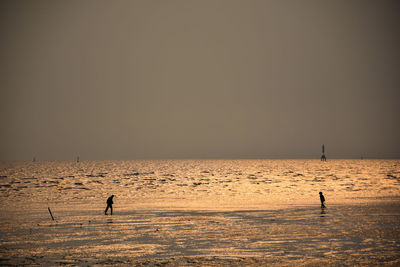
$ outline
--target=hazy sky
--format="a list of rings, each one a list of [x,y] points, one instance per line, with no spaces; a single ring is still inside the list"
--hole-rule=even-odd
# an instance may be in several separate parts
[[[83,159],[190,158],[249,158],[320,157],[321,145],[325,144],[328,157],[352,157],[367,156],[400,157],[400,5],[399,1],[351,1],[297,1],[216,0],[148,1],[4,1],[0,1],[0,159],[72,159],[79,155]]]

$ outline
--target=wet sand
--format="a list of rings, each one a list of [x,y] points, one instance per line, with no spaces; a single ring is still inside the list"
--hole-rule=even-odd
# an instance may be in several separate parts
[[[291,265],[318,265],[322,264],[335,265],[400,265],[400,202],[375,202],[361,205],[332,205],[323,210],[317,206],[295,206],[273,209],[231,210],[173,210],[169,209],[155,210],[131,210],[115,211],[113,216],[107,216],[98,211],[76,206],[73,210],[68,208],[53,211],[56,221],[52,221],[46,210],[31,210],[28,217],[25,211],[14,212],[12,223],[2,217],[1,224],[1,265],[22,265],[76,265],[110,264],[121,265],[203,265],[257,265],[262,264]]]
[[[399,161],[337,161],[322,165],[316,161],[261,161],[237,161],[121,162],[93,162],[78,164],[59,162],[33,165],[29,163],[7,164],[1,171],[0,197],[3,205],[0,215],[0,265],[85,265],[205,266],[217,265],[236,266],[284,265],[318,266],[325,265],[400,266],[400,230]],[[108,192],[117,192],[114,207],[114,215],[104,215],[105,202]],[[326,209],[320,209],[318,192],[322,188],[327,199]],[[55,220],[51,219],[47,207],[51,207]]]

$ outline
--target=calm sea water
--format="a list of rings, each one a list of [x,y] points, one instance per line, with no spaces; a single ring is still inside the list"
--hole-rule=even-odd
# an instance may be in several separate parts
[[[130,264],[147,259],[162,259],[174,262],[180,257],[214,257],[212,263],[217,264],[218,260],[230,258],[237,260],[255,259],[255,264],[277,261],[292,264],[314,262],[335,264],[343,262],[349,264],[395,264],[400,252],[399,230],[400,160],[331,160],[324,162],[313,160],[146,160],[142,161],[24,162],[0,162],[0,198],[3,210],[0,216],[0,264]],[[111,194],[115,195],[114,216],[104,216],[105,200]],[[318,191],[324,192],[327,208],[321,211]],[[50,218],[48,207],[52,209],[55,221]]]
[[[326,163],[315,160],[170,160],[146,161],[99,161],[67,162],[13,162],[0,164],[0,200],[8,206],[23,206],[38,203],[58,204],[79,203],[93,204],[102,203],[107,196],[112,194],[116,195],[115,201],[121,203],[120,208],[130,205],[140,205],[145,203],[165,205],[174,203],[178,200],[189,201],[201,206],[203,202],[211,198],[214,207],[227,204],[235,204],[239,209],[241,205],[258,204],[310,204],[319,202],[318,192],[323,191],[327,199],[327,203],[336,203],[361,200],[367,198],[390,198],[400,196],[400,160],[330,160]],[[203,207],[211,208],[208,202]],[[215,204],[215,198],[220,201]]]

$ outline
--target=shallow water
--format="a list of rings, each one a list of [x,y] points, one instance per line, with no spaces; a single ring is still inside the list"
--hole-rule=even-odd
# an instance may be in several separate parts
[[[261,263],[276,264],[359,264],[363,265],[380,264],[399,264],[400,246],[400,185],[400,160],[331,160],[325,163],[314,160],[181,160],[177,161],[96,161],[78,162],[3,162],[0,166],[0,198],[4,207],[0,217],[0,264],[130,264],[141,263],[145,264],[162,263],[174,265],[199,264],[257,265]],[[115,193],[114,216],[103,215],[106,197]],[[327,201],[325,210],[319,207],[318,191],[323,191]],[[47,207],[51,208],[56,221],[51,220]]]
[[[364,199],[391,198],[400,196],[400,160],[331,160],[326,163],[316,160],[172,160],[146,161],[85,161],[77,163],[73,162],[0,162],[0,200],[8,206],[27,206],[45,202],[54,205],[70,203],[84,203],[96,205],[103,205],[105,197],[114,193],[120,208],[158,202],[162,205],[173,205],[177,201],[183,200],[186,206],[190,201],[191,205],[218,208],[228,204],[242,209],[243,205],[260,204],[270,205],[279,204],[315,204],[319,202],[318,192],[323,191],[328,203],[359,202]]]

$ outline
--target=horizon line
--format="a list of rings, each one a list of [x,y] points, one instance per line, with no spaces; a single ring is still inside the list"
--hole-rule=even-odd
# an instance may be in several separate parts
[[[67,162],[71,161],[77,163],[81,162],[86,161],[137,161],[152,160],[156,161],[167,160],[320,160],[320,157],[236,157],[238,158],[230,157],[190,157],[184,158],[176,157],[165,157],[143,158],[131,158],[127,159],[117,158],[113,159],[85,158],[80,158],[78,162],[75,157],[75,159],[40,159],[36,158],[28,160],[29,159],[0,159],[0,162],[46,162],[63,161]],[[368,156],[358,157],[327,157],[328,161],[331,160],[366,160],[370,159],[375,160],[388,160],[390,159],[395,160],[400,159],[400,156],[383,156],[379,157],[375,156],[368,157]]]

